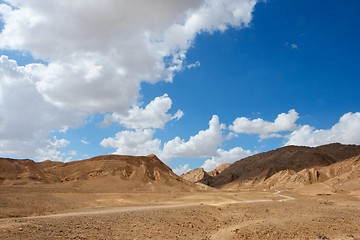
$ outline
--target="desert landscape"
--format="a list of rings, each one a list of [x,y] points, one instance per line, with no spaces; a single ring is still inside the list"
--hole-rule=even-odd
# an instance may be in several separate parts
[[[286,239],[309,240],[360,240],[360,13],[360,1],[246,0],[104,0],[0,0],[0,240],[40,240],[44,239],[107,240],[238,240]]]
[[[314,148],[290,146],[252,156],[233,163],[221,165],[211,172],[206,172],[202,169],[195,169],[181,176],[176,175],[172,170],[153,154],[141,157],[113,155],[100,156],[89,159],[66,163],[49,161],[37,162],[30,160],[0,159],[0,239],[360,239],[360,146],[352,145],[330,144]]]

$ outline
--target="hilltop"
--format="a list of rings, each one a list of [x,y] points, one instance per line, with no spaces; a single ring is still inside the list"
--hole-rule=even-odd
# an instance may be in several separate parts
[[[22,160],[4,158],[0,158],[0,184],[5,185],[34,185],[55,184],[80,190],[84,190],[92,192],[144,191],[163,190],[169,190],[186,191],[194,189],[194,185],[178,176],[165,164],[155,155],[141,156],[105,155],[82,160],[65,163],[59,162],[54,162],[49,160],[42,162],[37,162],[28,159]]]
[[[210,185],[217,188],[232,189],[261,187],[272,188],[294,188],[306,185],[328,181],[330,184],[330,179],[338,177],[338,173],[347,174],[352,177],[348,181],[360,181],[357,174],[349,174],[349,172],[357,170],[352,168],[354,162],[360,154],[360,146],[352,145],[344,145],[336,143],[317,147],[288,146],[271,151],[254,155],[238,161],[234,163],[212,179]]]
[[[214,177],[218,175],[231,165],[232,164],[226,163],[222,164],[221,164],[218,166],[213,170],[209,172],[207,172],[202,168],[197,168],[190,171],[180,176],[183,178],[191,182],[198,183],[202,183],[208,185],[210,185],[212,182]]]

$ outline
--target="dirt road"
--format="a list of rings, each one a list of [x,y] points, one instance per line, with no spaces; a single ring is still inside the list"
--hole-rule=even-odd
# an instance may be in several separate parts
[[[7,221],[16,220],[28,220],[56,218],[77,217],[89,216],[94,215],[104,215],[117,213],[118,214],[127,212],[142,211],[157,210],[173,208],[182,208],[196,206],[200,205],[219,206],[225,206],[230,204],[253,203],[271,202],[274,201],[281,202],[283,201],[294,200],[295,198],[280,194],[282,191],[278,191],[274,193],[268,193],[266,192],[262,193],[265,197],[262,199],[240,200],[234,197],[228,197],[226,196],[214,203],[213,199],[198,199],[195,197],[193,197],[194,202],[178,203],[175,202],[171,203],[166,203],[154,205],[127,206],[93,209],[89,209],[85,211],[79,211],[63,213],[51,214],[46,215],[34,216],[11,218],[6,218],[0,219],[0,224]],[[198,201],[201,200],[201,202]]]
[[[14,218],[4,218],[0,220],[0,239],[7,239],[126,239],[259,239],[360,239],[360,207],[359,200],[336,195],[328,196],[305,197],[300,195],[277,192],[219,192],[215,193],[193,193],[160,195],[156,198],[156,194],[149,194],[107,195],[97,195],[96,199],[105,207],[98,205],[94,208],[79,209],[69,212],[64,212],[42,216],[33,216]],[[106,204],[113,203],[116,197],[127,201],[131,199],[137,199],[133,205],[111,206]],[[153,199],[158,199],[158,203]]]

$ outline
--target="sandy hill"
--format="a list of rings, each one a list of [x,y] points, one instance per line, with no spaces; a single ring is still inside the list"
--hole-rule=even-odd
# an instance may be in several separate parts
[[[291,146],[284,147],[279,149],[259,154],[237,161],[217,176],[213,178],[212,186],[231,189],[262,186],[273,187],[296,187],[302,185],[329,180],[330,175],[327,177],[320,169],[329,166],[335,167],[346,159],[360,155],[360,146],[352,145],[342,145],[336,143],[313,148],[309,147]]]
[[[89,191],[126,191],[130,190],[139,191],[166,190],[191,190],[195,187],[193,184],[184,180],[178,176],[166,165],[154,155],[134,157],[135,156],[107,155],[83,160],[66,163],[56,162],[51,161],[37,162],[30,160],[0,159],[0,184],[22,185],[31,184],[59,184],[73,188]]]
[[[214,177],[218,175],[231,165],[232,164],[226,163],[225,163],[218,166],[213,170],[209,172],[207,172],[202,168],[197,168],[186,173],[181,176],[183,178],[190,182],[199,183],[199,182],[207,185],[211,185],[212,182]]]

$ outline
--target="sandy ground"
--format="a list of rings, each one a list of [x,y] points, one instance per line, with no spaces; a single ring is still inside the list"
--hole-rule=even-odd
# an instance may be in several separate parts
[[[168,239],[360,239],[360,199],[350,194],[324,194],[302,195],[291,192],[277,191],[209,192],[179,193],[166,192],[158,193],[151,192],[135,193],[81,193],[67,189],[63,189],[55,187],[46,188],[30,187],[10,187],[0,186],[0,239],[159,239],[163,240]]]

